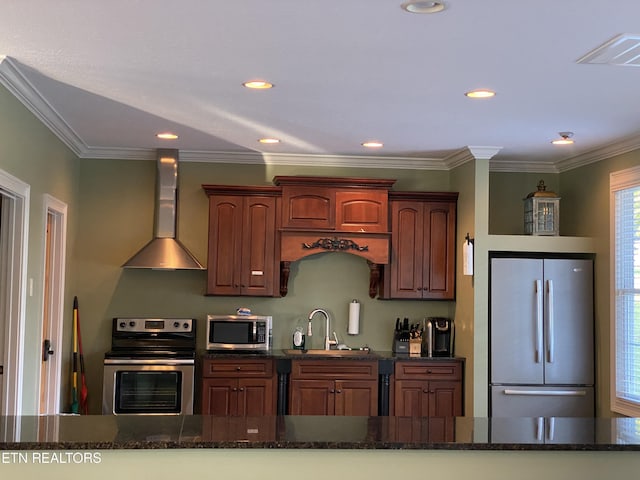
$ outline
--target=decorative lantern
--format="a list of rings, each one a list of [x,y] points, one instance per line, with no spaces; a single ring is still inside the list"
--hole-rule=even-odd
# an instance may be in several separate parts
[[[537,187],[537,191],[530,193],[524,200],[524,233],[528,235],[559,235],[559,204],[560,198],[553,191],[547,191],[543,180],[540,180]]]

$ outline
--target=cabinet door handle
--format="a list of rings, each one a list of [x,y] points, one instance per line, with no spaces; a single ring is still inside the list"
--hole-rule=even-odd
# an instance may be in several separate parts
[[[341,392],[341,390],[339,389],[335,391],[337,392],[336,393],[340,394]]]
[[[233,386],[232,391],[236,392],[238,390],[235,386],[234,388]]]
[[[244,391],[244,387],[240,387],[242,388],[239,388],[239,391],[243,392]]]
[[[236,366],[236,371],[241,371],[241,367],[239,365],[237,368]]]
[[[331,389],[330,388],[329,393],[333,394],[334,392],[335,394],[335,390]]]

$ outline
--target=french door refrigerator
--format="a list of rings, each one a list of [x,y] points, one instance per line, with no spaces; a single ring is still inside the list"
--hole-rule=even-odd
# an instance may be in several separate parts
[[[534,429],[539,430],[539,418],[552,417],[594,417],[594,353],[593,264],[592,259],[550,258],[507,258],[492,256],[490,263],[490,416],[495,417],[537,417]]]

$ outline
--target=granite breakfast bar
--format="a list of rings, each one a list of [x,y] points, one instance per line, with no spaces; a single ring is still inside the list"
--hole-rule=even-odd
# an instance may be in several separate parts
[[[486,479],[518,478],[523,480],[543,475],[548,479],[581,478],[585,479],[622,478],[640,470],[640,420],[628,418],[596,419],[557,419],[556,433],[569,429],[576,433],[575,438],[553,439],[546,433],[541,440],[518,440],[519,433],[537,423],[536,419],[488,419],[458,418],[428,419],[397,417],[321,417],[291,416],[263,417],[155,416],[143,417],[108,416],[57,416],[53,417],[1,417],[0,474],[4,478],[34,478],[40,474],[52,479],[88,474],[92,479],[123,478],[173,479],[177,477],[286,479],[290,478],[325,479],[329,477],[385,479],[398,474],[415,478],[438,477]],[[430,442],[430,433],[444,431],[450,436],[443,441]]]

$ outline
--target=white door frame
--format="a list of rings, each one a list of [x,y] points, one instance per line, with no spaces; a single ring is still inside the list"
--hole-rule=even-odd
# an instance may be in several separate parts
[[[39,413],[46,415],[55,415],[60,413],[61,366],[64,308],[65,274],[67,219],[67,204],[45,193],[44,198],[44,218],[43,267],[42,276],[44,280],[47,267],[47,236],[51,236],[51,262],[49,266],[50,290],[49,299],[45,298],[45,291],[43,287],[43,307],[41,317],[42,324],[44,328],[45,320],[44,316],[46,311],[48,317],[46,321],[48,328],[46,333],[42,327],[42,343],[46,335],[51,341],[51,348],[54,352],[47,362],[40,362],[40,379],[46,376],[45,382],[46,390],[38,395],[38,401],[43,403],[38,406]],[[47,234],[48,217],[52,216],[51,231]],[[42,389],[42,380],[38,386]],[[49,303],[45,308],[44,301]]]
[[[28,230],[30,186],[0,169],[0,193],[4,198],[2,212],[3,216],[1,250],[0,274],[4,307],[4,311],[0,312],[5,321],[4,372],[3,378],[4,389],[2,393],[0,415],[20,415],[22,411],[22,403],[24,352],[24,331],[25,327],[28,239]]]

